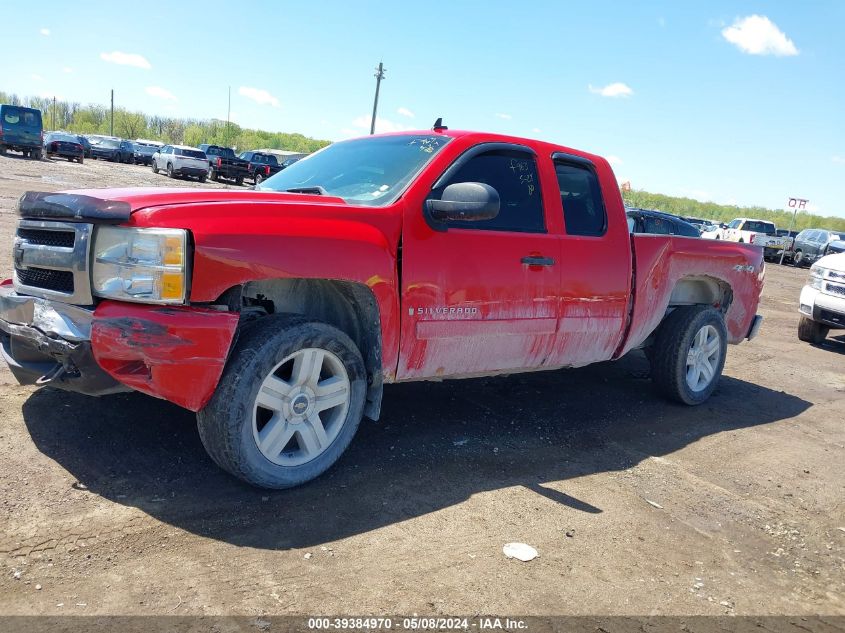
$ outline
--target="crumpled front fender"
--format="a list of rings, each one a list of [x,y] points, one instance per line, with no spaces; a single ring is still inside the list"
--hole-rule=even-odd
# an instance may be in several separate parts
[[[211,397],[220,378],[233,341],[239,318],[237,314],[199,307],[137,305],[114,301],[104,301],[96,307],[91,329],[91,340],[94,357],[99,365],[116,380],[138,391],[167,400],[193,411],[201,409]]]

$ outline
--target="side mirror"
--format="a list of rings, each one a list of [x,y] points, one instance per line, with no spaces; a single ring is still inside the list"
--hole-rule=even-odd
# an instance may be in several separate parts
[[[430,199],[426,201],[426,208],[431,218],[437,222],[450,221],[477,221],[493,219],[498,215],[500,207],[500,198],[498,192],[492,187],[484,183],[472,182],[464,182],[450,185],[445,188],[440,199]]]

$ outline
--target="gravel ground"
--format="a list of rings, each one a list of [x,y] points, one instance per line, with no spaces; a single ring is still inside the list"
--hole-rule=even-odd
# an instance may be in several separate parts
[[[720,388],[704,406],[688,408],[667,403],[652,393],[639,356],[580,369],[489,379],[388,386],[382,422],[364,423],[346,456],[326,476],[300,489],[271,493],[246,487],[215,468],[201,448],[192,413],[134,393],[98,399],[18,386],[4,367],[0,372],[0,559],[0,612],[7,614],[477,614],[845,614],[845,429],[845,336],[833,337],[819,347],[798,342],[796,302],[807,271],[769,265],[761,311],[766,319],[759,339],[731,348]],[[174,185],[148,168],[86,161],[84,165],[3,157],[0,161],[0,238],[8,246],[15,227],[13,204],[23,191],[107,186]],[[504,558],[501,546],[516,540],[537,548],[540,556],[527,564]],[[11,258],[1,256],[0,265],[8,276]]]

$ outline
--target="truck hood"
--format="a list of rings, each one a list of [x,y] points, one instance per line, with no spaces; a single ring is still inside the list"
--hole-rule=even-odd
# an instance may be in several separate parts
[[[833,270],[837,272],[845,273],[845,253],[838,253],[836,254],[826,255],[818,260],[814,265],[818,267]]]
[[[181,188],[150,188],[97,189],[85,189],[55,192],[27,191],[20,199],[17,206],[20,216],[32,218],[78,221],[82,220],[98,223],[118,223],[127,222],[137,212],[147,209],[158,209],[191,205],[214,205],[220,203],[259,204],[275,203],[282,207],[292,203],[298,206],[325,207],[347,207],[346,202],[339,197],[247,190],[195,189]]]
[[[316,205],[346,205],[345,201],[338,197],[249,190],[245,189],[206,189],[145,187],[141,188],[75,190],[69,193],[86,196],[93,198],[128,203],[131,213],[150,207],[156,207],[189,204],[220,203],[264,203],[271,202]]]

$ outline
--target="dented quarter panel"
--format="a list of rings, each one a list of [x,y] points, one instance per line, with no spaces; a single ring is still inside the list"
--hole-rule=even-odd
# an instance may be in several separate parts
[[[725,315],[725,319],[730,343],[739,343],[745,338],[755,315],[763,285],[764,269],[762,249],[751,245],[683,237],[634,234],[632,238],[633,244],[636,283],[631,323],[628,337],[619,354],[623,354],[641,344],[657,327],[665,314],[673,288],[683,278],[708,277],[728,284],[732,292],[732,301]]]
[[[91,328],[92,349],[97,363],[116,380],[139,391],[168,400],[193,411],[199,410],[211,397],[222,372],[238,322],[238,314],[196,307],[168,307],[130,304],[116,301],[102,301],[95,310]]]

